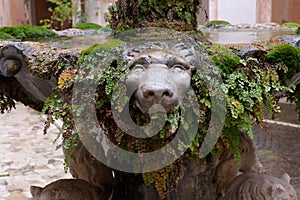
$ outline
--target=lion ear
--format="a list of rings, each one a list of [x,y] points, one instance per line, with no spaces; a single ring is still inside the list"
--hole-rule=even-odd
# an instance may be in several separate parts
[[[30,191],[33,197],[39,197],[43,189],[43,188],[36,186],[31,186],[30,189]]]
[[[285,191],[284,187],[280,184],[274,184],[273,186],[272,184],[271,191],[272,196],[277,197],[277,196],[280,197]]]
[[[282,177],[280,178],[288,183],[290,183],[291,178],[290,177],[287,173],[285,173],[281,176]]]

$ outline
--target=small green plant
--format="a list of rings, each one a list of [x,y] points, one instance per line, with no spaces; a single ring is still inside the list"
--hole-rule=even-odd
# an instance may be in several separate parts
[[[8,97],[7,97],[4,95],[0,93],[0,114],[3,114],[12,110],[12,108],[15,108],[15,102],[12,98]]]
[[[55,7],[54,8],[50,7],[48,9],[51,14],[51,15],[50,19],[46,19],[40,20],[40,23],[44,25],[47,28],[53,28],[59,30],[63,29],[66,23],[71,22],[73,13],[74,14],[77,14],[77,10],[78,10],[77,6],[73,6],[73,4],[72,4],[74,0],[46,0],[49,2],[55,5]]]
[[[226,21],[222,20],[214,20],[207,22],[203,25],[210,28],[218,28],[226,26],[231,24],[230,23]]]

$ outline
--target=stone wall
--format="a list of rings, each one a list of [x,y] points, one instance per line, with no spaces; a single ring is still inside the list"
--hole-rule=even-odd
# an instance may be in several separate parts
[[[257,14],[256,12],[257,18],[256,16],[257,23],[262,23],[269,22],[273,21],[271,20],[272,8],[272,0],[257,0]]]
[[[300,7],[300,1],[298,0],[273,0],[272,3],[272,15],[271,19],[272,21],[277,23],[292,22],[300,23],[300,11],[299,13]]]
[[[285,22],[293,22],[300,23],[300,1],[294,0],[221,0],[209,0],[209,20],[224,20],[228,21],[233,24],[242,23],[248,23],[250,24],[275,22],[281,24]]]
[[[31,15],[30,0],[0,0],[0,26],[13,26],[32,23],[31,19]]]
[[[232,24],[237,24],[244,23],[255,24],[256,22],[256,1],[250,0],[252,1],[246,0],[222,0],[218,1],[218,19],[223,20],[229,21]]]

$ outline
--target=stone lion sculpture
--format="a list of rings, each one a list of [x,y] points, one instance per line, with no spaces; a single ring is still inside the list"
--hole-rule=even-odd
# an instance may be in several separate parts
[[[259,174],[251,172],[247,173],[244,173],[238,176],[233,180],[228,189],[225,196],[224,200],[250,200],[248,199],[255,200],[297,200],[297,196],[295,191],[293,187],[291,186],[290,182],[290,178],[288,174],[283,174],[281,178],[278,178],[270,175],[264,174]]]
[[[146,185],[143,179],[143,175],[124,172],[112,169],[103,164],[94,157],[79,139],[76,147],[71,149],[69,161],[70,171],[74,178],[84,179],[78,182],[79,188],[75,195],[74,200],[85,192],[80,189],[86,190],[91,200],[94,195],[98,195],[96,199],[108,199],[112,196],[113,200],[128,199],[148,200],[157,199],[177,199],[181,200],[212,199],[224,198],[227,200],[260,199],[267,198],[276,200],[283,199],[296,199],[294,190],[286,180],[268,176],[256,174],[260,165],[252,141],[246,133],[241,132],[239,149],[241,156],[241,165],[237,164],[232,153],[225,147],[220,158],[199,162],[194,160],[182,159],[182,168],[174,182],[181,182],[170,190],[168,198],[160,197],[154,185]],[[168,34],[163,38],[159,31],[152,36],[154,41],[161,39],[157,42],[146,42],[140,38],[136,41],[132,42],[132,46],[124,47],[124,52],[122,56],[129,71],[125,79],[126,88],[131,95],[133,108],[138,110],[140,115],[163,112],[166,114],[181,106],[181,101],[191,85],[193,74],[203,66],[208,64],[208,56],[201,44],[196,54],[191,41],[188,42],[176,35]],[[58,200],[55,194],[65,195],[69,191],[68,187],[59,187],[65,184],[75,189],[76,181],[59,180],[43,188],[32,187],[33,200],[43,200],[47,198],[51,200]],[[111,116],[103,129],[112,130],[109,135],[114,135],[115,128],[109,125],[115,123]],[[104,117],[111,113],[104,110],[101,115],[97,116],[99,124]],[[264,193],[257,198],[251,197],[257,195],[257,188]],[[103,155],[110,152],[110,147],[107,145]],[[105,148],[101,145],[89,145]],[[240,195],[239,191],[246,192]],[[237,176],[242,171],[243,175]],[[69,197],[65,199],[74,199]],[[177,132],[170,128],[171,131]],[[98,193],[94,192],[95,188]]]
[[[91,186],[87,181],[80,179],[62,179],[51,183],[45,187],[43,188],[35,186],[30,186],[30,191],[33,197],[33,200],[60,200],[65,199],[65,200],[69,199],[76,200],[90,200],[103,199],[95,187]]]

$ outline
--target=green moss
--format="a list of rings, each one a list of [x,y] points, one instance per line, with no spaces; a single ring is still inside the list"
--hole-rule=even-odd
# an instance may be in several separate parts
[[[21,26],[5,27],[1,27],[0,30],[0,34],[7,34],[14,38],[18,40],[24,40],[41,38],[46,37],[51,37],[56,36],[56,33],[51,30],[46,29],[46,28],[33,25],[25,25]]]
[[[300,35],[300,27],[298,27],[297,31],[296,29],[296,34],[299,35]]]
[[[204,25],[204,26],[214,28],[219,28],[225,26],[230,25],[230,23],[226,21],[222,20],[211,20],[213,21],[206,22]]]
[[[121,40],[113,39],[106,41],[103,43],[99,44],[95,44],[91,46],[85,50],[83,50],[80,54],[80,55],[78,59],[78,63],[82,63],[83,61],[84,56],[95,53],[101,51],[107,52],[113,48],[116,48],[122,45],[124,43]]]
[[[124,43],[120,40],[114,39],[110,40],[109,40],[101,44],[95,44],[90,47],[87,49],[82,51],[80,55],[80,57],[81,57],[85,55],[89,55],[89,54],[97,52],[102,50],[105,51],[109,51],[110,49],[118,47],[122,45]]]
[[[286,44],[282,44],[277,46],[266,55],[266,61],[272,64],[284,63],[288,68],[288,71],[286,72],[282,70],[281,69],[278,73],[282,81],[283,80],[284,81],[291,78],[294,75],[299,72],[300,72],[300,49],[291,45]]]
[[[102,27],[101,25],[93,23],[79,23],[81,24],[77,24],[72,27],[84,30],[91,29],[97,29],[95,30],[103,28]]]
[[[0,41],[3,40],[15,40],[15,38],[9,34],[8,34],[4,32],[0,32]]]
[[[295,47],[290,45],[285,44],[283,45],[279,45],[272,50],[272,51],[268,53],[266,58],[270,63],[274,64],[281,63],[285,64],[288,69],[287,71],[282,69],[278,69],[278,74],[283,84],[286,84],[287,80],[290,80],[295,74],[300,72],[300,48]],[[295,102],[296,104],[296,109],[298,113],[298,119],[300,122],[300,87],[298,84],[295,88],[295,91],[288,96],[288,99]]]
[[[209,54],[210,59],[225,73],[227,74],[231,73],[233,69],[235,69],[240,62],[240,57],[235,54],[229,49],[222,46],[218,44],[214,44],[209,48],[207,49]]]
[[[296,27],[296,28],[300,27],[300,24],[292,22],[287,22],[283,24],[280,26],[289,27]]]

